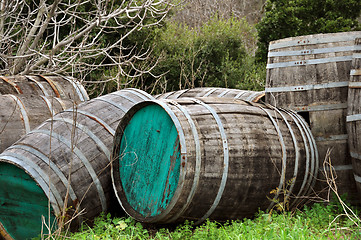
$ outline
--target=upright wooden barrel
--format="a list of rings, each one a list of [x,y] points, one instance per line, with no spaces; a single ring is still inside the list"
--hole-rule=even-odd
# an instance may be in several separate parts
[[[74,103],[68,99],[62,99],[58,98],[32,95],[14,95],[9,94],[5,95],[0,95],[0,153],[4,151],[8,147],[14,143],[27,133],[28,133],[39,125],[44,121],[50,118],[57,113],[66,109],[72,108]]]
[[[25,239],[38,236],[42,228],[41,216],[48,217],[48,200],[51,206],[50,217],[52,221],[56,219],[59,225],[62,219],[67,220],[79,214],[81,218],[73,219],[73,227],[77,226],[82,219],[92,219],[100,213],[109,209],[110,199],[113,195],[110,173],[111,152],[115,130],[125,112],[136,103],[154,98],[145,92],[135,89],[125,89],[79,104],[75,110],[69,109],[57,114],[26,135],[13,145],[0,154],[0,221],[7,233],[16,239]]]
[[[352,171],[351,158],[349,154],[346,125],[348,84],[353,52],[361,47],[354,44],[354,39],[361,36],[361,32],[347,32],[343,33],[321,34],[282,39],[270,43],[268,56],[266,90],[266,102],[271,103],[275,106],[293,109],[303,116],[309,123],[312,133],[315,137],[319,152],[320,166],[325,161],[327,150],[331,150],[330,158],[337,175],[336,181],[339,195],[347,193],[352,202],[357,202],[357,192]],[[320,168],[319,181],[316,188],[317,193],[328,188],[323,175],[323,171],[329,171],[328,167]],[[322,197],[327,197],[327,191],[323,191]]]
[[[32,75],[25,76],[19,75],[13,76],[0,76],[0,94],[31,94],[38,95],[49,96],[66,99],[71,99],[76,102],[79,103],[83,101],[89,100],[88,95],[83,86],[75,79],[69,77],[63,76],[54,76]]]
[[[154,223],[170,223],[190,220],[198,224],[208,218],[219,221],[242,218],[254,215],[259,209],[268,210],[275,206],[271,198],[297,205],[302,201],[298,196],[306,196],[314,182],[313,176],[318,169],[317,151],[311,133],[302,118],[293,112],[255,103],[222,98],[182,98],[175,100],[164,100],[148,101],[137,104],[126,113],[119,125],[116,132],[113,152],[112,179],[116,195],[124,210],[132,217],[140,221]],[[276,190],[274,195],[270,194],[271,190]]]
[[[352,68],[350,72],[350,78],[348,94],[348,104],[347,129],[349,137],[349,141],[350,155],[351,155],[354,174],[354,178],[356,182],[357,190],[358,190],[359,202],[361,199],[361,121],[361,58],[361,49],[357,48],[359,49],[354,51],[352,63]],[[355,40],[355,46],[361,46],[361,37]]]
[[[187,89],[161,94],[156,96],[157,99],[175,99],[187,97],[217,97],[237,99],[242,100],[254,102],[259,102],[260,100],[264,100],[265,92],[263,91],[253,91],[236,89],[218,88],[212,88],[201,88]]]

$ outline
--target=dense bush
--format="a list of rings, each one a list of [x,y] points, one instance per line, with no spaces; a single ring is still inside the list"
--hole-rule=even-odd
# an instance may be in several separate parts
[[[129,41],[138,42],[138,46],[152,49],[151,57],[146,61],[140,61],[136,68],[145,69],[155,65],[150,74],[146,74],[138,78],[130,79],[120,75],[117,83],[124,84],[120,87],[137,87],[154,94],[169,91],[187,88],[202,87],[206,86],[236,88],[255,90],[259,90],[263,89],[265,74],[265,69],[263,65],[259,66],[254,64],[254,54],[256,46],[256,30],[243,19],[232,18],[227,20],[214,17],[210,21],[205,23],[199,28],[193,28],[173,22],[169,21],[161,28],[144,30],[130,37]],[[118,87],[115,82],[108,82],[105,92],[115,91]],[[114,75],[117,74],[117,69],[112,69],[109,73]]]
[[[265,7],[265,12],[264,16],[256,26],[258,33],[258,49],[256,55],[257,61],[266,62],[268,46],[270,41],[289,37],[320,33],[327,33],[347,31],[360,30],[360,25],[357,19],[360,15],[361,9],[361,0],[316,0],[267,0]]]
[[[263,89],[263,76],[257,76],[257,68],[254,64],[252,55],[255,48],[256,37],[254,29],[248,25],[245,20],[232,18],[228,20],[213,18],[198,29],[192,29],[186,26],[175,23],[168,23],[167,28],[163,31],[159,33],[154,50],[155,56],[160,57],[159,65],[152,71],[157,75],[165,74],[158,81],[158,91],[168,91],[196,87],[207,86],[249,89]],[[154,84],[156,79],[148,77],[146,84],[150,85]]]

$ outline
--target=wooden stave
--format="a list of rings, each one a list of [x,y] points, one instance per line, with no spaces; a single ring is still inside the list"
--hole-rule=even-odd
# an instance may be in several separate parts
[[[71,100],[65,99],[61,99],[50,97],[30,95],[12,95],[9,94],[5,95],[0,95],[0,102],[3,104],[0,108],[1,115],[0,128],[1,129],[0,136],[0,153],[4,151],[8,147],[14,143],[31,130],[35,128],[48,118],[50,118],[57,113],[62,111],[68,108],[72,108],[74,104]]]
[[[348,99],[349,99],[347,111],[347,131],[349,136],[348,141],[350,153],[352,161],[353,171],[357,189],[358,193],[359,201],[361,198],[361,178],[360,180],[361,172],[361,165],[359,155],[361,153],[359,140],[359,136],[360,123],[357,119],[357,115],[361,113],[359,106],[361,100],[360,95],[360,87],[354,87],[355,83],[361,82],[361,78],[359,70],[361,68],[361,60],[360,56],[361,51],[354,51],[354,57],[352,61],[352,69],[350,73],[350,82],[348,92]],[[361,38],[357,38],[355,41],[355,45],[361,46]]]
[[[63,76],[54,76],[32,75],[18,75],[14,76],[0,76],[0,94],[31,94],[56,97],[66,99],[71,99],[78,103],[89,100],[88,95],[83,86],[75,79]]]
[[[281,39],[270,43],[269,55],[282,53],[281,55],[292,50],[303,51],[310,51],[309,54],[291,56],[275,57],[272,56],[268,58],[268,64],[273,64],[278,61],[282,62],[298,60],[313,61],[312,58],[324,60],[331,59],[331,62],[321,64],[314,64],[283,68],[267,68],[266,93],[266,101],[276,106],[291,108],[298,112],[309,112],[310,123],[310,127],[313,134],[315,136],[320,155],[320,167],[325,159],[328,148],[333,149],[330,156],[332,164],[336,170],[337,177],[336,182],[339,194],[347,193],[351,202],[356,204],[358,200],[355,182],[352,177],[351,160],[348,150],[348,145],[346,125],[347,105],[347,98],[349,75],[351,67],[351,58],[355,49],[360,48],[355,46],[354,39],[361,35],[361,32],[350,32],[346,33],[320,34]],[[327,168],[320,168],[319,179],[316,189],[321,198],[329,198],[327,185],[323,176],[325,171],[330,172]],[[316,89],[308,89],[299,91],[295,91],[296,87],[309,86],[313,84],[317,85]],[[289,86],[288,92],[273,92],[277,86],[285,87]],[[310,43],[295,44],[292,46],[284,47],[291,43],[295,43],[309,38]],[[313,52],[321,51],[328,48],[328,53],[311,54]],[[345,58],[337,62],[332,62],[336,58]],[[273,45],[284,46],[279,48],[274,48]],[[321,141],[316,139],[324,138]]]
[[[49,189],[41,186],[50,201],[52,208],[58,217],[61,210],[60,201],[56,197],[57,194],[62,198],[66,196],[67,188],[65,182],[68,178],[68,171],[69,167],[67,159],[75,158],[77,161],[71,165],[73,169],[79,176],[72,172],[72,181],[80,185],[79,187],[71,185],[72,192],[76,194],[75,198],[70,195],[66,205],[72,207],[67,214],[71,214],[84,208],[88,211],[72,222],[72,229],[76,229],[83,219],[92,219],[102,211],[107,211],[111,202],[111,197],[112,189],[110,181],[110,171],[105,171],[107,166],[109,169],[110,159],[103,151],[101,147],[86,133],[78,127],[72,132],[72,125],[68,122],[64,122],[63,119],[73,119],[76,114],[77,124],[85,126],[92,131],[104,145],[110,149],[112,146],[114,130],[124,113],[121,109],[126,109],[143,100],[152,98],[151,96],[138,90],[125,89],[89,101],[79,105],[75,111],[71,109],[55,115],[54,119],[49,119],[5,151],[0,156],[0,162],[6,162],[15,165],[24,170],[37,181],[37,180],[26,167],[22,165],[5,158],[7,156],[16,154],[33,162],[34,167],[29,169],[36,172],[45,171],[47,176],[40,176],[46,179],[52,179],[53,188]],[[87,171],[78,158],[76,154],[72,154],[66,146],[64,148],[64,142],[57,143],[59,136],[70,142],[72,133],[74,141],[78,141],[77,147],[79,152],[89,158],[92,169],[102,169],[98,180],[104,192],[106,206],[102,206],[99,193],[93,183]],[[52,146],[50,151],[50,143],[49,132],[52,132],[51,140],[56,146]],[[81,189],[83,185],[90,186],[89,190],[85,188]],[[87,192],[86,199],[82,201],[82,196]],[[89,149],[82,145],[92,146]],[[60,171],[63,177],[57,176]],[[43,155],[43,160],[38,156]],[[52,163],[50,167],[48,163]]]
[[[258,102],[264,99],[265,94],[264,91],[254,91],[237,89],[219,88],[207,87],[202,88],[187,89],[161,94],[156,96],[157,99],[175,99],[187,97],[220,97],[236,99],[254,102]]]
[[[199,98],[195,99],[191,98],[184,98],[173,101],[174,100],[149,101],[138,104],[129,110],[118,126],[114,141],[113,158],[117,158],[119,151],[119,144],[121,137],[122,130],[131,117],[136,111],[149,104],[155,103],[164,106],[165,105],[169,107],[173,113],[177,116],[180,123],[183,127],[181,131],[178,128],[178,133],[183,132],[187,143],[186,150],[187,148],[186,161],[189,164],[186,169],[194,169],[197,161],[194,156],[197,156],[195,144],[190,144],[194,135],[192,133],[192,128],[189,124],[189,120],[184,117],[184,112],[179,111],[179,104],[186,108],[189,105],[200,100],[207,104],[211,102],[219,103],[224,99],[206,98]],[[177,199],[179,200],[171,210],[167,209],[160,216],[152,217],[145,217],[135,211],[127,202],[121,186],[118,171],[116,170],[119,166],[119,163],[113,162],[112,174],[114,190],[120,203],[125,211],[132,217],[142,222],[161,223],[183,222],[185,220],[195,221],[197,225],[202,222],[206,217],[203,212],[203,217],[194,215],[194,209],[198,210],[202,208],[201,205],[193,204],[190,208],[182,209],[185,204],[185,199],[192,191],[188,185],[188,190],[185,190],[179,195],[186,196],[182,199]],[[244,203],[249,203],[251,199],[242,199],[245,200],[241,203],[236,200],[232,203],[235,205],[229,206],[228,213],[224,208],[218,209],[210,215],[210,219],[221,221],[246,217],[253,216],[260,206],[258,205],[251,210],[246,207],[249,211],[247,214],[239,214],[236,209],[244,207]],[[311,163],[310,165],[307,180],[310,185],[314,184],[314,180],[312,176],[317,172],[318,166],[314,165],[311,172]],[[201,192],[193,195],[193,199],[198,198],[202,204],[206,201],[207,192]],[[261,106],[272,112],[274,111],[274,108],[270,106],[258,105],[251,103],[242,102],[245,105],[249,105],[248,108],[253,107],[257,108]],[[317,150],[314,142],[307,142],[312,149],[309,150],[315,151],[314,158],[317,158]],[[308,189],[303,188],[302,195],[307,197],[312,188],[312,186]],[[226,191],[225,195],[233,193],[239,193],[234,188],[230,188]],[[202,147],[205,143],[205,141],[200,141],[202,151],[207,151],[213,147]],[[296,198],[293,204],[298,206],[300,203],[300,199]],[[221,122],[227,124],[227,121],[220,114]],[[224,108],[218,108],[216,112],[224,113]],[[184,182],[191,182],[192,176],[187,178]],[[265,196],[267,206],[271,207],[270,203]],[[179,216],[179,211],[183,212],[182,216],[173,217],[178,214]],[[235,121],[234,125],[238,126],[240,121]],[[197,187],[206,185],[199,182]],[[229,148],[234,147],[235,143],[233,142]],[[207,162],[210,161],[208,153],[207,155]],[[225,206],[226,204],[220,202],[219,205]],[[233,108],[230,112],[234,112],[236,108]],[[265,210],[265,206],[261,206],[261,209]],[[202,135],[202,133],[198,131],[198,135]],[[207,208],[209,208],[211,204],[208,203]],[[229,144],[232,140],[227,139]],[[204,108],[203,110],[202,118],[204,115]],[[283,113],[287,115],[287,110]],[[214,195],[209,199],[214,199]],[[240,103],[242,101],[233,101]],[[241,112],[245,110],[238,109]],[[198,128],[199,121],[196,124]],[[316,160],[314,164],[319,163]],[[299,164],[299,166],[304,166],[303,164]],[[307,135],[312,138],[311,134]],[[287,172],[288,176],[291,172]],[[230,127],[229,126],[224,128],[226,129]],[[301,131],[307,131],[307,129]],[[267,176],[271,176],[269,173]],[[237,179],[235,182],[239,182]],[[188,206],[192,205],[188,203]],[[288,120],[290,119],[288,115]]]

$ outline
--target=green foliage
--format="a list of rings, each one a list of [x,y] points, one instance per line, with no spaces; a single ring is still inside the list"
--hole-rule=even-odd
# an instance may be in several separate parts
[[[256,26],[258,33],[258,49],[256,55],[258,61],[266,62],[267,56],[268,45],[270,41],[289,37],[320,33],[330,33],[357,30],[361,29],[357,19],[360,15],[361,11],[361,1],[357,0],[316,0],[267,0],[265,7],[265,12],[264,16]]]
[[[148,47],[152,47],[152,57],[148,59],[146,64],[150,66],[157,63],[151,74],[147,74],[132,81],[132,85],[127,86],[140,88],[152,93],[159,93],[187,88],[202,87],[219,87],[238,88],[252,90],[263,90],[265,75],[264,65],[255,65],[253,56],[256,46],[256,30],[243,19],[232,18],[227,20],[214,17],[208,22],[196,29],[173,22],[168,21],[162,28],[154,29],[145,34],[134,35],[133,42],[142,43]],[[121,82],[126,82],[130,79],[122,79]],[[139,66],[140,69],[145,66]]]
[[[66,237],[73,239],[170,239],[174,240],[193,239],[359,239],[361,236],[361,230],[345,216],[342,211],[337,205],[332,203],[327,205],[317,203],[310,207],[304,207],[303,211],[289,212],[267,214],[261,211],[252,219],[237,220],[224,223],[220,223],[208,220],[200,226],[194,227],[192,222],[186,222],[180,225],[173,230],[166,228],[161,228],[156,230],[144,228],[141,224],[129,218],[117,218],[111,219],[109,215],[102,215],[96,219],[93,229],[84,225],[79,232]]]

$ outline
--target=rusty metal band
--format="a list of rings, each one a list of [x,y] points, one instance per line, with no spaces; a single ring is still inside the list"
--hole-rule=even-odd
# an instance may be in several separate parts
[[[348,56],[345,56],[329,58],[315,59],[303,60],[284,62],[267,64],[266,69],[280,68],[287,67],[294,67],[319,64],[327,63],[342,62],[347,61],[351,61],[353,58],[352,54]]]
[[[55,117],[51,119],[46,120],[48,121],[46,122],[57,121],[68,123],[77,128],[81,130],[89,136],[104,153],[110,162],[111,154],[109,150],[103,142],[103,141],[96,136],[93,132],[89,130],[89,128],[77,122],[72,119],[60,117]]]
[[[193,182],[190,193],[189,194],[187,198],[186,202],[182,207],[168,222],[173,222],[177,220],[184,212],[192,201],[198,186],[200,176],[201,168],[201,150],[200,146],[199,137],[196,126],[192,118],[186,109],[182,106],[176,102],[171,103],[178,108],[183,114],[186,118],[188,122],[192,132],[193,138],[195,145],[195,154],[196,160],[194,174]]]
[[[250,96],[246,98],[246,101],[257,102],[259,100],[259,96],[262,95],[264,95],[264,92],[253,92]]]
[[[18,106],[20,110],[21,114],[24,124],[26,133],[30,132],[31,129],[30,126],[29,118],[24,105],[20,99],[20,98],[14,95],[10,95],[9,93],[8,97],[9,96],[14,99],[14,100]]]
[[[312,188],[315,184],[317,177],[319,166],[318,151],[317,147],[316,142],[310,129],[308,125],[305,120],[296,113],[291,110],[287,110],[289,111],[298,119],[302,126],[304,131],[306,134],[308,141],[310,145],[311,155],[311,164],[309,176],[309,179],[305,178],[306,179],[305,184],[308,183],[308,191],[306,188],[306,195],[307,197],[312,190]],[[301,190],[300,193],[298,194],[301,194]],[[307,176],[306,173],[305,176]],[[305,186],[304,184],[303,187]]]
[[[350,75],[353,76],[360,76],[361,74],[361,69],[351,69],[350,71]],[[355,82],[350,82],[350,84],[354,83]]]
[[[229,162],[229,150],[227,138],[222,122],[216,111],[210,106],[202,101],[201,101],[197,99],[193,99],[194,102],[204,107],[211,113],[217,124],[219,129],[222,141],[224,155],[223,160],[223,171],[220,185],[215,199],[212,205],[205,215],[198,220],[195,224],[199,224],[209,217],[214,211],[217,207],[220,201],[223,194],[227,179],[228,174]]]
[[[227,89],[225,90],[216,97],[223,97],[224,96],[231,91],[231,89]]]
[[[361,82],[349,82],[349,89],[357,89],[361,88]],[[361,74],[359,75],[360,77],[361,75]],[[357,75],[352,75],[355,76]]]
[[[32,76],[26,75],[25,77],[29,80],[34,82],[40,89],[43,92],[44,96],[50,96],[50,95],[46,89],[45,89],[43,85]]]
[[[95,100],[100,101],[102,101],[107,103],[119,109],[124,112],[127,112],[128,109],[119,104],[112,101],[105,97],[99,97]]]
[[[85,101],[89,100],[89,97],[82,84],[81,84],[76,80],[75,79],[64,76],[63,77],[63,78],[72,84],[73,88],[76,92],[79,97],[80,101]]]
[[[72,149],[73,153],[81,160],[85,167],[88,171],[89,175],[90,175],[97,190],[99,198],[102,208],[103,211],[106,211],[107,209],[106,199],[103,188],[91,164],[89,161],[80,149],[73,145],[71,141],[70,141],[64,137],[54,132],[49,131],[40,129],[37,129],[32,131],[32,133],[39,133],[47,135],[54,138],[59,141],[66,145],[69,149],[69,150]]]
[[[69,194],[73,203],[77,198],[73,189],[68,181],[68,180],[63,173],[58,167],[58,166],[51,161],[46,155],[31,146],[25,145],[24,146],[21,142],[11,146],[7,149],[20,149],[24,151],[28,152],[35,156],[41,160],[46,164],[50,166],[50,167],[57,175],[60,179],[64,185],[65,187],[69,189]]]
[[[12,88],[13,86],[18,94],[23,94],[23,93],[19,86],[15,83],[9,79],[3,76],[0,76],[0,80],[1,79],[12,86]]]
[[[321,111],[335,110],[342,109],[347,109],[347,103],[341,103],[339,104],[333,104],[323,105],[307,106],[295,107],[293,106],[289,107],[289,108],[298,112],[304,112]]]
[[[258,106],[260,109],[266,113],[268,117],[271,121],[274,126],[278,136],[281,147],[282,153],[282,166],[280,182],[278,188],[279,189],[281,189],[285,182],[286,167],[287,159],[287,155],[285,143],[281,131],[277,122],[267,110],[260,106]],[[267,209],[266,211],[268,212],[274,206],[275,202],[273,201],[271,201],[271,203]],[[278,194],[277,192],[277,194],[276,197]]]
[[[204,95],[201,97],[207,97],[217,90],[219,90],[217,88],[213,88],[211,89]]]
[[[320,172],[333,170],[338,171],[344,171],[353,170],[352,164],[347,164],[349,165],[340,165],[332,166],[331,168],[328,166],[323,167],[320,169],[319,170]]]
[[[347,87],[349,86],[349,82],[348,81],[345,81],[341,82],[335,82],[319,84],[299,85],[295,86],[275,87],[266,87],[265,91],[266,93],[273,92],[287,92],[304,91],[315,90],[333,88]]]
[[[122,90],[120,94],[120,91],[114,92],[107,95],[112,95],[116,96],[121,97],[128,100],[129,101],[134,103],[138,103],[139,101],[134,100],[133,98],[126,96],[123,94],[121,94],[125,91]]]
[[[319,142],[324,141],[343,141],[348,140],[348,134],[342,134],[338,135],[333,135],[326,137],[315,137],[315,140]]]
[[[355,45],[351,45],[349,46],[345,46],[329,48],[308,49],[307,49],[295,51],[286,51],[274,52],[270,52],[268,53],[268,57],[275,57],[294,56],[301,56],[315,54],[333,53],[340,52],[344,52],[357,50],[361,50],[361,46]]]
[[[91,113],[81,110],[76,110],[75,112],[78,113],[79,113],[97,122],[113,136],[115,135],[115,130],[112,128],[105,122],[102,119],[95,115]],[[66,109],[68,110],[64,110],[64,112],[67,112],[74,113],[74,111],[73,109]]]
[[[288,194],[287,192],[286,196],[288,199],[292,193],[293,195],[293,189],[296,182],[296,179],[298,171],[298,167],[300,156],[300,149],[298,145],[296,137],[293,130],[291,126],[282,112],[283,112],[290,116],[296,124],[299,130],[301,130],[296,119],[288,112],[284,110],[278,110],[277,108],[273,107],[272,107],[274,111],[276,111],[282,118],[290,132],[294,147],[295,153],[295,166],[292,181],[289,189],[288,190]],[[279,193],[278,191],[273,199],[278,199]],[[303,139],[305,144],[307,144],[306,143],[305,139]],[[301,131],[300,131],[301,133],[303,132]]]
[[[155,98],[151,95],[146,92],[139,89],[133,88],[126,88],[128,89],[123,89],[123,91],[127,91],[132,90],[133,94],[135,92],[141,94],[142,96],[146,96],[144,97],[146,98],[139,96],[140,97],[144,100],[155,100]]]
[[[344,34],[337,36],[329,36],[325,35],[317,37],[306,37],[308,36],[293,39],[293,40],[270,43],[269,48],[269,50],[277,49],[282,48],[295,46],[308,45],[317,44],[330,43],[341,42],[350,41],[354,41],[361,33],[361,32],[352,32],[348,34]]]
[[[361,183],[361,177],[357,175],[354,173],[354,178],[357,183]]]
[[[6,230],[2,223],[0,221],[0,239],[3,240],[14,240]]]
[[[60,98],[61,96],[59,92],[59,90],[55,84],[51,79],[46,77],[42,75],[39,75],[39,77],[40,77],[49,83],[49,84],[53,90],[55,94],[56,97]]]
[[[59,194],[56,189],[52,189],[52,187],[48,185],[49,179],[45,180],[44,181],[43,176],[46,176],[39,167],[26,158],[17,154],[12,153],[10,154],[9,155],[8,152],[0,155],[0,159],[6,160],[16,164],[17,166],[21,166],[36,182],[41,188],[49,200],[54,211],[57,216],[60,215],[62,206],[63,206],[63,202],[61,198],[59,200],[59,196],[56,197],[55,192],[54,194],[53,190]]]

